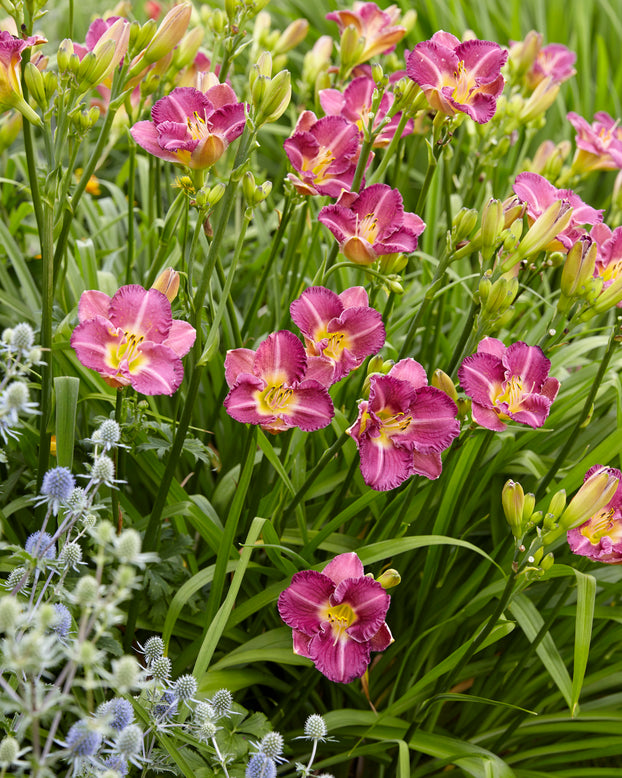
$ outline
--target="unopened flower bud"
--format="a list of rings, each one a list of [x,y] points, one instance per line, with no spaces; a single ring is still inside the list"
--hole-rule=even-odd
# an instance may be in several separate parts
[[[23,73],[25,82],[29,93],[41,109],[45,111],[48,107],[48,103],[43,76],[39,70],[32,62],[28,62],[24,67]]]
[[[540,563],[540,568],[545,572],[549,570],[553,566],[554,562],[554,557],[552,552],[550,552],[544,556]]]
[[[520,484],[509,479],[504,486],[502,492],[502,504],[505,516],[515,538],[521,538],[523,533],[524,490]]]
[[[523,521],[526,522],[531,520],[533,515],[536,500],[535,499],[535,495],[532,493],[528,493],[524,495],[523,514]]]
[[[74,72],[72,67],[75,61],[71,59],[73,55],[77,57],[74,52],[73,42],[69,39],[64,39],[59,46],[57,54],[57,64],[59,72],[62,74],[69,72]]]
[[[532,94],[524,104],[519,114],[519,119],[523,124],[527,124],[545,113],[555,100],[560,90],[560,83],[555,81],[552,76],[548,76],[541,81],[536,87]]]
[[[255,110],[254,119],[255,124],[258,128],[264,124],[276,121],[284,113],[288,106],[291,98],[291,74],[286,70],[282,70],[271,79],[262,76],[258,77],[253,87],[252,97]]]
[[[342,31],[340,42],[340,56],[342,69],[349,70],[359,63],[365,46],[365,40],[354,25],[349,25]]]
[[[555,200],[534,222],[520,243],[514,258],[516,262],[534,255],[546,249],[568,225],[572,216],[573,208],[567,201]]]
[[[333,40],[331,36],[325,35],[319,37],[310,51],[306,53],[303,60],[302,77],[303,82],[311,89],[313,89],[320,74],[327,69],[330,62],[333,46]]]
[[[548,509],[548,513],[554,516],[557,521],[562,514],[566,505],[566,491],[563,489],[555,493],[551,499]]]
[[[451,235],[454,245],[468,239],[477,223],[478,214],[475,209],[463,208],[455,216],[452,223],[452,231]]]
[[[561,287],[562,295],[570,302],[575,298],[584,296],[587,281],[593,277],[598,245],[588,236],[582,236],[575,243],[566,256],[561,277]]]
[[[608,468],[603,467],[592,474],[583,484],[577,493],[572,499],[561,516],[559,524],[565,531],[581,525],[589,518],[603,508],[613,497],[618,486],[619,480]]]
[[[173,65],[176,70],[180,70],[194,62],[196,56],[203,39],[204,31],[202,27],[193,27],[184,37],[179,45],[173,50]]]
[[[430,382],[432,386],[442,391],[447,395],[455,402],[458,398],[457,391],[454,383],[449,376],[441,369],[434,370],[434,372]]]
[[[143,63],[148,65],[156,62],[171,52],[181,40],[187,30],[193,7],[188,3],[182,3],[173,7],[166,15],[159,26],[153,38],[145,50],[143,57]]]
[[[299,45],[305,38],[308,32],[309,27],[309,23],[306,19],[298,18],[287,27],[280,36],[272,49],[272,53],[274,57],[284,54]]]
[[[164,294],[171,304],[177,296],[180,284],[180,277],[178,272],[171,268],[166,268],[158,277],[152,287]]]
[[[500,241],[500,235],[504,225],[504,217],[503,206],[500,200],[491,199],[485,206],[482,213],[481,236],[482,253],[485,259],[489,258],[494,250],[498,245]]]
[[[376,580],[385,590],[393,588],[401,583],[401,577],[398,571],[392,568],[389,568],[382,573]]]

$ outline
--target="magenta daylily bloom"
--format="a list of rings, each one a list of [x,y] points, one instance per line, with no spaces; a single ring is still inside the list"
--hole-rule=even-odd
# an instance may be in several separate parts
[[[584,482],[594,474],[604,470],[619,481],[618,486],[611,500],[600,510],[579,526],[568,531],[567,539],[573,553],[589,557],[595,561],[611,564],[622,564],[622,472],[615,468],[608,468],[601,465],[594,465],[585,475]]]
[[[353,262],[370,265],[380,256],[402,252],[409,253],[417,248],[418,237],[425,228],[425,224],[416,214],[404,211],[402,197],[399,191],[385,184],[375,184],[357,193],[343,193],[336,204],[326,206],[319,211],[318,219],[330,229],[340,245],[340,249],[346,258]]]
[[[283,330],[272,334],[260,344],[256,351],[244,348],[228,350],[225,361],[225,378],[230,390],[224,402],[227,413],[236,420],[243,423],[258,424],[265,430],[277,432],[293,427],[298,427],[305,431],[315,431],[328,425],[334,414],[332,401],[325,387],[316,380],[307,378],[307,357],[301,342],[293,333]]]
[[[17,108],[30,122],[39,123],[40,119],[36,113],[24,99],[21,84],[21,54],[24,49],[48,42],[44,37],[37,35],[22,39],[16,37],[6,30],[0,30],[0,110],[6,110],[10,108]]]
[[[343,93],[336,89],[330,88],[320,90],[319,97],[322,108],[327,115],[340,116],[355,124],[362,131],[367,126],[372,105],[373,93],[376,87],[372,78],[367,76],[361,76],[354,79],[348,84]],[[401,112],[397,112],[383,128],[374,141],[374,148],[381,148],[388,145],[396,132],[401,116]],[[385,118],[394,101],[394,95],[389,91],[383,95],[373,121],[373,129],[377,128]],[[414,128],[414,121],[409,118],[402,133],[402,137],[411,134]]]
[[[597,210],[586,204],[576,193],[568,189],[558,189],[542,176],[531,172],[525,172],[517,175],[513,188],[515,193],[527,206],[527,214],[530,225],[540,216],[557,200],[567,203],[573,210],[572,217],[569,223],[545,249],[549,251],[568,251],[581,236],[586,234],[586,230],[580,225],[594,225],[603,221],[603,210]]]
[[[622,285],[622,226],[617,227],[612,231],[605,223],[594,225],[589,235],[597,243],[597,253],[593,276],[603,278],[603,291],[615,284]],[[618,301],[617,307],[622,307],[622,301]]]
[[[412,475],[417,474],[433,479],[439,478],[442,468],[440,453],[459,435],[460,425],[456,418],[457,408],[453,400],[440,390],[427,385],[427,378],[424,368],[413,359],[407,358],[396,363],[387,375],[371,374],[369,400],[360,402],[358,420],[346,431],[357,443],[360,456],[360,468],[366,484],[379,491],[383,491],[395,488]]]
[[[79,323],[72,333],[71,343],[80,362],[85,366],[98,372],[109,385],[119,389],[130,384],[138,392],[148,395],[173,394],[181,384],[183,377],[182,357],[191,349],[197,333],[189,323],[172,318],[171,305],[165,294],[153,288],[148,290],[138,285],[128,285],[120,288],[111,298],[102,292],[91,290],[83,293],[78,306]]]
[[[364,38],[364,46],[355,64],[360,64],[380,54],[390,53],[406,33],[406,28],[395,24],[399,20],[400,12],[396,5],[392,5],[382,11],[375,2],[362,2],[355,0],[351,10],[340,10],[332,12],[326,15],[326,19],[337,22],[340,34],[350,25],[355,27],[360,38]]]
[[[512,420],[536,428],[542,426],[548,416],[551,405],[557,395],[560,384],[557,379],[549,376],[550,362],[538,346],[529,346],[523,342],[517,342],[507,347],[499,339],[486,337],[478,345],[476,353],[464,359],[458,371],[459,381],[466,394],[472,398],[472,416],[476,423],[491,430],[500,431],[506,428],[506,422]]]
[[[185,166],[193,170],[203,170],[213,165],[222,155],[230,143],[243,133],[245,123],[244,104],[239,102],[232,88],[223,82],[203,93],[191,87],[178,87],[156,102],[151,111],[152,121],[140,121],[130,129],[135,142],[154,156]]]
[[[540,48],[531,67],[526,74],[526,80],[530,87],[534,88],[543,80],[550,77],[556,84],[560,84],[572,77],[576,72],[573,66],[576,60],[576,53],[561,44],[554,43]]]
[[[282,592],[277,600],[280,617],[293,631],[293,648],[295,653],[311,659],[319,671],[333,682],[348,683],[364,675],[370,661],[370,651],[384,651],[394,641],[385,620],[391,599],[379,582],[364,574],[363,565],[355,552],[340,554],[326,565],[322,572],[307,570],[295,574],[289,587]]]
[[[308,366],[306,377],[317,380],[327,387],[340,380],[363,362],[366,357],[377,353],[385,343],[385,331],[380,313],[369,306],[367,293],[363,287],[351,287],[339,295],[324,287],[317,286],[306,289],[300,297],[291,304],[290,311],[292,319],[302,332],[305,338]]]
[[[359,154],[362,134],[356,125],[340,116],[328,116],[318,120],[312,111],[304,111],[299,118],[294,133],[284,143],[284,148],[290,162],[299,175],[289,174],[287,177],[299,193],[307,195],[326,195],[337,198],[343,189],[349,190],[353,181]]]
[[[615,120],[605,112],[600,111],[594,115],[594,122],[590,125],[584,118],[573,112],[567,113],[567,118],[578,133],[575,140],[578,149],[572,166],[575,171],[586,172],[597,170],[605,170],[622,169],[622,127],[619,120]]]
[[[417,44],[409,55],[407,62],[407,75],[422,88],[431,106],[438,111],[451,116],[459,112],[465,113],[479,123],[486,123],[492,118],[496,110],[496,100],[503,90],[504,79],[500,72],[507,59],[507,52],[494,42],[479,40],[469,40],[461,43],[455,36],[440,30],[429,40]]]

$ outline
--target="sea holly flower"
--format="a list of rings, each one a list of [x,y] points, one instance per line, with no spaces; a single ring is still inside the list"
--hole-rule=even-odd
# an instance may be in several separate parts
[[[366,357],[377,353],[385,343],[385,331],[380,313],[369,306],[367,293],[363,287],[351,287],[339,295],[324,287],[318,286],[306,289],[300,297],[291,304],[290,311],[292,319],[302,332],[305,338],[308,367],[306,376],[317,380],[327,387],[340,380],[363,362]]]
[[[328,425],[334,414],[332,401],[325,387],[316,380],[307,378],[307,357],[301,342],[293,333],[283,330],[268,336],[255,351],[245,348],[228,350],[225,361],[225,378],[230,390],[224,401],[226,411],[233,418],[241,423],[259,424],[262,428],[271,432],[277,432],[293,427],[298,427],[305,431],[314,431]]]
[[[382,11],[374,2],[362,2],[355,0],[352,9],[334,11],[326,15],[326,19],[337,23],[341,35],[348,26],[353,26],[357,33],[357,37],[364,39],[361,50],[355,62],[350,63],[351,66],[357,65],[381,54],[393,51],[396,45],[406,35],[406,28],[395,24],[399,20],[400,12],[396,5],[392,5]]]
[[[319,97],[322,108],[327,115],[341,116],[353,123],[362,131],[367,127],[369,120],[369,114],[372,108],[373,94],[376,86],[372,78],[365,76],[361,76],[352,80],[346,87],[343,93],[336,89],[330,88],[320,90]],[[374,140],[373,148],[381,148],[388,145],[396,132],[401,116],[401,112],[397,112],[386,124]],[[394,102],[394,95],[388,91],[383,94],[373,120],[373,129],[376,130],[381,125]],[[409,118],[402,133],[402,137],[412,133],[414,128],[414,121]]]
[[[465,113],[479,123],[486,123],[492,118],[496,110],[496,100],[503,90],[504,79],[500,72],[507,59],[507,52],[494,42],[479,40],[469,40],[461,43],[455,36],[440,30],[428,41],[421,42],[414,47],[407,60],[407,75],[422,88],[431,106],[439,112],[451,116],[459,112]]]
[[[363,565],[355,552],[337,555],[322,571],[307,570],[295,574],[289,587],[280,594],[278,601],[279,615],[293,631],[294,653],[311,659],[319,671],[332,681],[346,683],[364,675],[370,660],[370,651],[384,651],[393,640],[385,619],[391,598],[378,582],[364,574]]]
[[[399,191],[385,184],[374,184],[357,194],[345,191],[335,205],[324,206],[319,213],[318,219],[330,229],[340,245],[340,249],[346,258],[353,262],[370,265],[380,256],[402,252],[409,253],[417,248],[418,237],[424,230],[425,224],[416,214],[404,211],[402,197]]]
[[[299,193],[306,195],[326,195],[337,198],[343,189],[350,190],[353,181],[359,154],[362,135],[357,126],[340,116],[328,116],[318,120],[312,111],[304,111],[299,118],[294,133],[284,143],[284,148],[288,158],[298,175],[291,174],[287,176]]]
[[[24,99],[21,84],[21,53],[25,49],[48,41],[43,37],[38,35],[31,36],[23,40],[12,35],[7,30],[0,30],[0,111],[4,111],[14,107],[33,124],[41,125],[41,120],[38,115]]]
[[[383,491],[395,488],[412,475],[418,474],[433,480],[439,477],[442,467],[440,454],[459,435],[460,425],[456,418],[457,406],[443,391],[428,385],[424,368],[413,359],[407,358],[396,363],[387,375],[371,374],[369,400],[360,402],[358,420],[346,431],[358,444],[361,472],[366,484],[379,491]]]
[[[152,121],[140,121],[132,127],[131,133],[135,141],[144,149],[155,156],[187,167],[193,170],[202,170],[210,167],[221,157],[230,143],[243,133],[245,122],[245,105],[239,102],[232,88],[226,84],[219,84],[203,93],[191,87],[178,87],[156,102],[151,111]]]
[[[560,385],[557,379],[549,376],[550,362],[538,346],[529,346],[523,342],[517,342],[507,347],[499,339],[488,337],[479,342],[476,353],[464,359],[458,371],[459,382],[466,393],[472,400],[472,416],[476,423],[491,430],[500,431],[506,428],[506,422],[511,420],[536,428],[542,426],[548,416],[551,405],[557,395]]]
[[[622,472],[615,468],[607,468],[601,465],[595,465],[586,472],[585,481],[595,474],[606,472],[612,477],[617,479],[617,488],[609,501],[580,526],[570,529],[567,534],[568,542],[573,553],[589,557],[595,561],[611,564],[622,564]]]
[[[554,240],[546,246],[546,251],[568,251],[581,236],[587,234],[582,225],[594,225],[603,221],[603,211],[595,209],[585,203],[576,193],[568,189],[558,189],[543,177],[535,173],[529,172],[523,172],[516,177],[513,188],[515,193],[527,206],[527,216],[531,226],[554,202],[559,201],[573,208],[570,221],[556,236]]]
[[[585,173],[597,170],[605,170],[622,169],[622,128],[619,120],[615,120],[602,110],[594,115],[594,122],[590,125],[584,118],[573,112],[568,113],[567,118],[577,132],[575,140],[577,147],[577,151],[572,164],[572,171]]]
[[[136,391],[148,395],[165,394],[172,395],[179,387],[183,378],[182,358],[191,348],[196,336],[195,330],[189,323],[172,318],[171,305],[165,294],[155,289],[147,290],[137,284],[120,287],[112,298],[102,292],[92,290],[84,292],[80,299],[78,311],[80,322],[72,333],[71,344],[83,365],[98,372],[110,386],[120,388],[131,384]]]

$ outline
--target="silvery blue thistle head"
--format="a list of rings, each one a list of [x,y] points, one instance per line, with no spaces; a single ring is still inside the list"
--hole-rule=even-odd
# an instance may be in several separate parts
[[[18,324],[11,330],[11,334],[9,344],[12,351],[27,355],[34,345],[34,334],[30,325],[24,322]]]
[[[277,772],[275,761],[266,756],[265,754],[257,753],[252,756],[247,765],[245,776],[245,778],[276,778]]]
[[[323,717],[318,714],[311,714],[307,719],[304,726],[304,736],[309,739],[322,741],[326,738],[328,730]]]
[[[206,701],[200,701],[196,706],[193,713],[194,723],[201,724],[206,721],[212,721],[217,718],[215,711],[211,704]]]
[[[66,502],[75,486],[75,480],[71,472],[68,468],[59,466],[47,471],[44,476],[41,488],[41,497],[37,499],[37,503],[47,502],[51,509],[56,516],[60,506]]]
[[[134,716],[134,711],[130,702],[124,698],[120,697],[116,697],[101,704],[97,710],[97,716],[106,720],[106,723],[114,730],[121,731],[133,722]]]
[[[195,677],[189,674],[187,674],[179,677],[174,683],[173,690],[178,699],[183,702],[186,702],[192,699],[196,695],[198,688],[198,683]]]
[[[93,723],[88,720],[83,719],[75,723],[70,729],[66,738],[66,746],[73,756],[84,757],[94,756],[99,749],[102,743],[102,736],[100,732],[94,728]]]
[[[136,763],[143,754],[143,733],[140,727],[135,724],[130,724],[121,731],[116,737],[113,744],[114,752],[131,762]]]
[[[152,709],[153,716],[159,721],[163,721],[171,718],[175,716],[178,710],[178,699],[174,691],[165,691],[160,698],[158,702]]]
[[[95,432],[91,440],[98,445],[102,446],[103,450],[107,451],[117,446],[121,438],[121,429],[118,423],[111,419],[106,419]]]
[[[73,541],[68,541],[61,549],[59,555],[59,561],[64,568],[71,569],[78,571],[79,569],[79,565],[84,564],[82,561],[82,550],[79,544]]]
[[[221,689],[215,693],[211,700],[211,704],[218,718],[227,716],[230,714],[233,703],[233,699],[229,690],[225,689]]]
[[[36,531],[29,536],[25,544],[25,549],[31,556],[49,560],[54,560],[56,557],[56,549],[52,537],[49,533],[42,531]]]
[[[73,516],[79,516],[87,510],[89,505],[88,498],[84,489],[80,487],[75,487],[68,496],[64,508]]]
[[[121,776],[127,776],[129,771],[129,765],[126,759],[122,756],[113,754],[104,759],[103,764],[107,770],[114,771]]]
[[[152,661],[149,667],[149,671],[153,678],[161,683],[165,683],[170,678],[172,667],[171,661],[167,656],[162,656]]]
[[[116,482],[114,478],[115,472],[114,463],[110,457],[103,454],[95,457],[91,466],[89,478],[91,484],[98,485],[105,485],[112,488],[116,488],[115,484]]]
[[[283,761],[282,756],[284,743],[283,738],[280,733],[273,731],[264,736],[259,744],[258,752],[276,761]]]
[[[22,381],[14,381],[7,386],[2,394],[0,402],[5,412],[13,423],[17,423],[18,415],[33,413],[37,410],[37,404],[30,401],[29,390],[28,385]]]
[[[72,622],[71,614],[68,608],[62,603],[55,603],[54,608],[57,614],[57,618],[52,627],[53,631],[61,638],[66,638],[71,628]]]
[[[10,590],[19,585],[22,588],[27,585],[29,577],[29,571],[23,567],[16,567],[11,572],[6,580],[5,587]]]
[[[143,653],[148,664],[151,663],[155,660],[163,656],[165,647],[162,638],[156,635],[149,638],[145,643],[143,649]]]

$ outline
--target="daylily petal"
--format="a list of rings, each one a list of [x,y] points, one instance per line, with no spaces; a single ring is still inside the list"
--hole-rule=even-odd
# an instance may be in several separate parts
[[[458,436],[460,431],[460,424],[456,418],[457,408],[452,399],[440,390],[430,386],[421,388],[417,391],[415,401],[412,407],[412,420],[407,432],[409,440],[415,443],[416,448],[423,454],[441,451],[450,446],[454,438]]]
[[[179,357],[172,349],[165,345],[151,342],[145,342],[138,348],[139,356],[130,368],[131,384],[137,392],[147,395],[158,395],[163,394],[172,395],[179,387],[183,379],[183,366]]]
[[[507,371],[506,378],[513,376],[520,376],[526,391],[539,391],[548,375],[550,367],[550,362],[538,346],[530,346],[520,341],[509,345],[503,357],[502,362]]]
[[[389,375],[409,383],[413,389],[418,389],[427,385],[427,376],[425,370],[422,365],[411,358],[406,358],[397,362],[390,370]]]
[[[442,471],[442,462],[440,453],[434,452],[425,454],[414,449],[412,452],[412,461],[411,459],[413,473],[423,476],[431,480],[436,480],[440,475]]]
[[[158,132],[156,126],[150,121],[139,121],[130,128],[131,134],[135,142],[149,153],[159,158],[176,163],[180,162],[174,153],[164,150],[160,144]]]
[[[324,674],[331,681],[342,683],[349,683],[364,674],[370,659],[370,648],[368,643],[360,643],[351,639],[346,634],[345,638],[335,640],[330,624],[326,623],[321,631],[316,633],[309,643],[309,655],[318,670]]]
[[[369,640],[369,644],[371,651],[384,651],[394,640],[390,630],[386,623],[384,623],[376,634]]]
[[[330,599],[331,606],[345,604],[351,607],[356,617],[354,621],[346,630],[353,639],[362,642],[371,639],[377,632],[384,622],[390,602],[390,597],[382,586],[376,581],[369,577],[362,577],[344,579],[338,584]]]
[[[334,406],[325,386],[314,380],[304,380],[295,390],[294,394],[295,400],[289,413],[283,415],[292,425],[297,426],[304,431],[315,431],[328,425],[334,416]]]
[[[487,353],[492,354],[502,360],[506,350],[504,343],[499,339],[491,337],[486,337],[480,341],[477,347],[477,353]]]
[[[417,43],[407,60],[407,75],[421,87],[431,87],[440,89],[444,84],[444,74],[457,72],[459,64],[459,60],[454,51],[431,40]]]
[[[105,293],[95,290],[90,290],[82,293],[78,307],[78,315],[80,323],[100,315],[108,319],[108,311],[111,298]]]
[[[493,408],[484,406],[474,401],[472,403],[472,414],[474,422],[485,428],[496,431],[502,431],[506,429],[507,425],[499,419],[497,412]]]
[[[548,416],[551,404],[551,399],[540,394],[528,394],[520,401],[520,409],[513,411],[509,410],[504,410],[504,404],[500,404],[500,410],[507,413],[512,419],[518,422],[523,423],[535,428],[541,427]]]
[[[289,626],[309,636],[314,635],[320,628],[321,621],[320,614],[328,605],[330,596],[336,587],[333,581],[326,575],[317,571],[308,570],[294,574],[290,586],[279,595],[277,606],[282,620]]]
[[[355,551],[338,555],[331,560],[322,570],[323,575],[327,576],[333,581],[335,585],[340,584],[344,579],[351,578],[357,579],[364,576],[364,569],[361,561]]]
[[[505,378],[505,371],[502,363],[499,358],[488,353],[476,353],[464,359],[458,371],[458,378],[463,389],[474,401],[485,407],[493,408],[492,397],[496,396],[501,390],[501,386]]]
[[[344,309],[353,308],[368,307],[369,303],[369,299],[365,288],[361,286],[355,286],[347,289],[338,295],[342,303]]]
[[[365,483],[377,491],[386,491],[396,488],[412,474],[412,467],[413,461],[412,452],[405,448],[393,445],[390,441],[383,441],[377,438],[370,438],[363,436],[359,442],[360,467]]]
[[[375,413],[386,412],[387,414],[408,413],[415,398],[415,392],[411,386],[404,381],[398,380],[395,376],[387,375],[373,375],[370,379],[370,389],[368,407],[369,411]]]
[[[176,354],[181,357],[188,353],[195,341],[196,337],[196,331],[194,327],[187,322],[180,320],[173,319],[170,330],[163,344],[173,349]]]
[[[290,312],[291,318],[305,336],[314,341],[320,339],[326,331],[327,324],[334,318],[340,316],[344,307],[337,294],[324,287],[317,286],[307,288],[298,299],[292,302],[290,306]]]
[[[146,290],[138,285],[128,285],[120,288],[111,299],[109,310],[110,321],[116,326],[137,336],[141,336],[155,343],[162,343],[169,333],[172,323],[171,307],[169,301],[163,293],[155,289]]]
[[[373,308],[347,308],[340,317],[330,322],[328,326],[328,333],[341,332],[345,334],[349,344],[348,349],[354,356],[362,359],[367,356],[378,352],[384,344],[386,336],[381,314]]]
[[[292,631],[293,643],[293,652],[296,654],[310,659],[309,648],[309,644],[312,638],[297,630],[293,629]]]
[[[236,349],[228,350],[225,359],[225,379],[229,387],[232,388],[238,380],[239,375],[245,373],[252,375],[255,358],[255,351],[245,348],[238,348]]]
[[[268,413],[262,410],[257,396],[265,387],[265,382],[259,378],[246,374],[242,374],[223,401],[225,409],[230,416],[241,423],[264,424],[274,421],[277,417],[276,412]]]
[[[110,361],[111,350],[116,350],[123,338],[123,332],[117,328],[107,319],[101,316],[97,316],[79,324],[73,331],[70,342],[79,360],[84,366],[97,371],[103,375],[110,375],[116,372]]]
[[[306,366],[306,356],[301,342],[294,334],[286,330],[282,330],[271,334],[259,345],[255,354],[254,373],[261,376],[267,384],[291,384],[301,380],[305,372]]]

